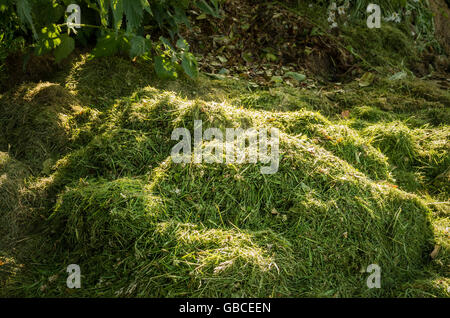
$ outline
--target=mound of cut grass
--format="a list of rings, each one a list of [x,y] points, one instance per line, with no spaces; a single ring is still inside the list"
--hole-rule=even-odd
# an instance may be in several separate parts
[[[268,102],[252,97],[264,106],[234,104],[237,94],[247,91],[238,83],[216,82],[202,78],[196,83],[155,82],[152,77],[140,77],[134,91],[128,86],[120,92],[107,92],[101,101],[99,96],[89,98],[96,86],[87,81],[92,78],[98,79],[97,70],[104,75],[117,70],[130,74],[135,66],[119,58],[75,64],[62,86],[76,88],[75,99],[83,102],[83,112],[68,118],[77,124],[64,139],[77,142],[60,154],[45,174],[41,171],[25,186],[38,198],[30,203],[43,217],[30,242],[36,246],[30,262],[9,281],[3,292],[21,296],[226,297],[381,296],[448,295],[442,288],[448,276],[437,261],[445,263],[448,258],[447,247],[433,261],[429,255],[437,243],[443,245],[443,225],[432,224],[434,207],[417,193],[409,193],[398,189],[390,175],[409,153],[412,161],[402,166],[402,171],[413,173],[425,167],[423,159],[432,149],[435,153],[427,163],[443,159],[434,174],[442,171],[448,156],[445,148],[446,128],[412,129],[395,113],[391,113],[394,122],[362,118],[357,111],[348,120],[320,114],[308,101],[270,106]],[[194,120],[203,120],[203,128],[280,128],[279,170],[274,175],[262,175],[260,169],[263,164],[175,164],[169,153],[177,142],[170,139],[174,128],[186,128],[192,132]],[[67,264],[79,264],[82,270],[82,289],[74,291],[65,288]],[[382,268],[382,289],[368,289],[366,267],[376,263]],[[119,86],[116,78],[102,81],[102,89]],[[323,97],[314,91],[310,99]],[[214,98],[214,91],[220,91],[220,97]],[[354,120],[362,121],[354,126]]]
[[[0,244],[0,250],[5,246],[12,243],[13,240],[18,238],[24,226],[24,222],[28,217],[20,203],[20,193],[24,186],[24,180],[30,173],[26,166],[11,157],[8,153],[0,152],[0,191],[1,195],[0,206],[0,237],[2,238]]]
[[[37,84],[31,83],[22,85],[12,93],[3,95],[0,100],[0,120],[2,128],[0,142],[0,150],[11,152],[15,158],[28,162],[33,167],[42,168],[42,164],[45,160],[65,152],[70,134],[69,117],[73,114],[82,110],[74,96],[64,88],[57,84],[46,82]]]
[[[446,126],[438,130],[434,129],[410,129],[404,123],[396,121],[387,124],[382,123],[370,126],[365,129],[363,133],[371,140],[371,144],[387,156],[393,166],[400,181],[410,188],[414,188],[414,183],[419,183],[422,188],[425,182],[443,191],[448,193],[448,173],[450,165],[450,158],[448,151],[450,148],[450,131]]]
[[[154,89],[140,91],[139,97],[113,107],[101,129],[105,132],[58,162],[54,176],[67,187],[59,192],[57,202],[49,219],[55,240],[70,251],[70,261],[80,264],[85,270],[87,282],[92,286],[99,284],[104,295],[145,296],[319,296],[392,295],[398,285],[409,281],[427,262],[427,256],[432,249],[432,232],[429,218],[430,211],[418,197],[375,182],[344,160],[347,152],[352,153],[357,146],[363,150],[364,142],[351,130],[332,125],[322,116],[309,111],[279,112],[239,109],[228,103],[218,103],[186,99]],[[170,149],[176,142],[168,140],[172,128],[185,127],[192,130],[195,119],[203,120],[203,128],[216,127],[223,130],[230,127],[261,128],[273,124],[281,129],[280,166],[277,174],[266,176],[260,173],[260,164],[229,165],[223,164],[174,164],[170,157]],[[383,267],[384,287],[382,291],[367,290],[365,268],[373,262]],[[339,147],[315,142],[301,134],[320,134],[320,122]],[[371,161],[382,163],[386,174],[385,159],[379,152]],[[95,268],[101,262],[101,270]]]

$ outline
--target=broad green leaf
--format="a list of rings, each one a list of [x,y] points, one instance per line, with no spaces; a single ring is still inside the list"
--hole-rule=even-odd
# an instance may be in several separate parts
[[[117,37],[110,34],[109,34],[104,37],[99,39],[98,38],[97,44],[92,53],[94,57],[99,57],[110,56],[115,54],[119,52],[120,48],[120,41]]]
[[[129,54],[131,58],[133,58],[137,56],[141,56],[149,52],[151,47],[151,43],[150,40],[145,38],[141,36],[134,36],[131,38],[130,45],[130,49]]]
[[[252,53],[248,52],[244,52],[242,55],[242,58],[248,63],[252,63],[253,61]]]
[[[141,24],[143,16],[144,11],[142,6],[142,2],[140,1],[132,0],[134,1],[127,0],[129,1],[123,1],[123,10],[126,16],[127,26],[127,32],[132,32],[138,28]]]
[[[221,68],[221,69],[218,73],[218,74],[225,75],[229,74],[230,72],[229,70],[225,68]]]
[[[198,20],[202,20],[207,18],[207,17],[206,13],[203,13],[199,15],[196,19]]]
[[[229,60],[223,56],[217,56],[217,57],[221,63],[225,63]]]
[[[154,65],[155,71],[158,77],[164,79],[174,79],[178,76],[174,66],[170,60],[171,59],[165,59],[164,57],[160,56],[156,56],[155,58]]]
[[[31,6],[28,0],[17,0],[16,3],[17,13],[22,23],[26,23],[25,22],[29,24],[32,30],[33,35],[36,40],[38,39],[38,36],[34,26],[31,14]],[[25,30],[22,25],[22,30],[23,28],[25,32]]]
[[[54,24],[52,24],[47,27],[45,27],[41,30],[41,34],[35,50],[35,54],[39,56],[49,52],[61,44],[60,29],[61,28]]]
[[[54,53],[56,60],[57,64],[58,63],[64,59],[69,56],[70,53],[74,50],[75,46],[75,40],[66,34],[65,34],[61,36],[61,44],[55,49]]]
[[[196,79],[198,76],[198,64],[193,54],[188,52],[185,52],[182,57],[182,64],[183,69],[188,76],[193,79]]]
[[[274,62],[277,61],[277,58],[274,54],[270,53],[266,53],[266,56],[267,60]]]

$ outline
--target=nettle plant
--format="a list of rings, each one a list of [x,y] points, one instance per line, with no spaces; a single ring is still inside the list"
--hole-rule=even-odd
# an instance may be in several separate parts
[[[184,73],[191,78],[196,78],[198,74],[197,62],[194,55],[189,51],[189,45],[179,34],[179,30],[182,25],[190,26],[187,15],[188,9],[193,9],[200,14],[219,17],[219,0],[0,0],[0,11],[4,20],[13,21],[19,24],[15,33],[18,37],[23,37],[37,55],[53,53],[57,64],[70,55],[76,46],[87,46],[96,44],[91,54],[92,57],[108,56],[118,54],[126,54],[132,59],[139,57],[153,62],[156,74],[162,78],[176,78],[180,73]],[[81,19],[76,26],[68,24],[67,19],[76,12],[66,9],[78,6]],[[156,33],[157,38],[153,39]]]

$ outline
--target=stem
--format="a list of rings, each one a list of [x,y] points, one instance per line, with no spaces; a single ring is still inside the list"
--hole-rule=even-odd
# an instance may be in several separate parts
[[[100,26],[85,24],[76,24],[76,26],[84,27],[88,27],[93,28],[102,29],[102,27]],[[64,26],[68,27],[67,23],[63,23],[63,24],[56,25],[61,27]]]

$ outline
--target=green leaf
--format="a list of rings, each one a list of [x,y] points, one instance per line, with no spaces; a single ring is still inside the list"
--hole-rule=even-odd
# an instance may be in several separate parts
[[[408,74],[404,71],[401,71],[397,73],[388,78],[388,80],[394,81],[399,80],[405,79],[406,78]]]
[[[295,72],[289,72],[285,73],[285,76],[290,77],[298,81],[298,82],[302,82],[302,81],[306,80],[306,76],[302,74]]]
[[[153,14],[151,10],[151,8],[149,4],[148,0],[141,0],[141,3],[143,10],[147,11],[150,15],[154,15]]]
[[[206,13],[203,13],[199,15],[196,19],[198,20],[202,20],[207,18],[207,17]]]
[[[131,59],[137,56],[141,56],[149,52],[151,47],[151,43],[150,40],[145,38],[141,36],[134,36],[131,38],[130,45],[130,49],[129,54]]]
[[[359,86],[362,87],[366,87],[371,85],[374,80],[375,77],[374,74],[370,73],[371,72],[366,72],[361,78],[359,81]]]
[[[106,28],[107,26],[108,28],[108,4],[106,0],[97,0],[100,10],[100,18],[102,26]]]
[[[217,56],[217,57],[221,63],[225,63],[229,60],[223,56]]]
[[[277,61],[277,58],[274,54],[270,53],[266,53],[266,56],[267,60],[274,62]]]
[[[197,7],[205,13],[208,14],[212,15],[213,17],[220,18],[219,12],[218,3],[217,1],[212,1],[214,8],[213,8],[204,0],[202,0],[196,3]]]
[[[183,69],[188,76],[193,79],[196,79],[198,76],[198,64],[193,54],[188,52],[185,52],[182,57],[182,64]]]
[[[142,2],[140,1],[132,0],[134,1],[127,0],[129,1],[123,1],[123,9],[126,16],[127,26],[127,32],[132,32],[138,28],[141,24],[143,16],[144,11],[142,6]]]
[[[247,63],[251,63],[253,62],[252,53],[248,52],[244,52],[242,55],[242,57]]]
[[[189,50],[189,45],[185,39],[181,38],[179,39],[178,40],[176,44],[177,48],[181,49],[182,50]]]
[[[283,80],[281,76],[272,76],[271,78],[271,82],[278,83],[278,84],[283,82]]]
[[[35,51],[35,54],[39,56],[49,52],[61,44],[60,27],[55,24],[52,24],[46,27],[41,30],[41,34],[37,43]]]
[[[93,57],[99,57],[110,56],[115,54],[119,52],[120,48],[120,39],[117,37],[110,34],[109,34],[104,37],[99,39],[98,38],[97,44],[92,53]]]
[[[75,46],[75,40],[69,36],[65,34],[61,36],[61,44],[55,49],[54,54],[57,63],[61,62],[64,59],[74,50]]]
[[[25,22],[29,24],[32,30],[33,35],[36,40],[38,39],[38,36],[35,29],[32,18],[31,13],[31,6],[28,1],[29,0],[16,0],[16,5],[17,13],[22,23],[26,23]],[[22,30],[26,31],[24,27],[22,25]]]
[[[174,47],[173,47],[168,39],[162,36],[159,39],[164,45],[168,51],[169,50],[171,52],[175,52],[175,51]]]
[[[178,76],[174,66],[169,59],[165,59],[165,58],[161,56],[157,56],[155,57],[154,66],[155,70],[158,77],[164,79],[174,79]]]
[[[114,25],[116,32],[121,28],[123,17],[124,10],[123,7],[123,0],[111,0],[110,5],[113,13]]]
[[[227,75],[231,72],[229,70],[225,68],[221,68],[221,69],[218,73],[218,74],[223,75]]]

